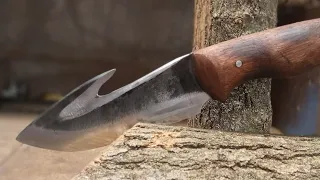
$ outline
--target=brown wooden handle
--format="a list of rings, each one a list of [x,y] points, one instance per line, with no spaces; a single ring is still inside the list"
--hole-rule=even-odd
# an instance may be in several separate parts
[[[257,78],[285,78],[297,75],[314,67],[320,65],[320,18],[300,22],[263,31],[244,36],[207,47],[193,52],[193,57],[195,64],[195,74],[201,87],[213,98],[221,101],[225,101],[233,89],[245,81]]]

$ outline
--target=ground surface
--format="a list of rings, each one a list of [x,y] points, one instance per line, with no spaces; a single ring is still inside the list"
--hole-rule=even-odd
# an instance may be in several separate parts
[[[32,121],[36,116],[36,114],[1,113],[0,111],[0,180],[26,180],[24,179],[40,180],[44,179],[49,180],[69,180],[77,174],[91,161],[97,157],[99,157],[99,153],[105,148],[102,148],[84,152],[76,152],[72,153],[62,152],[57,152],[49,151],[32,147],[18,143],[15,139],[18,133]],[[178,125],[186,126],[183,123]]]
[[[57,152],[40,149],[18,143],[15,138],[20,131],[37,116],[34,114],[27,114],[5,113],[0,113],[0,180],[26,180],[24,179],[40,180],[44,179],[49,180],[68,180],[80,172],[90,161],[96,157],[103,148],[84,152],[69,153],[63,152]]]

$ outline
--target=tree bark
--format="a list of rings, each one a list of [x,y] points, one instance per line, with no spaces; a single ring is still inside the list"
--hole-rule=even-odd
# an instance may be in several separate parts
[[[146,124],[137,124],[107,148],[100,156],[81,171],[82,172],[72,179],[77,180],[140,179],[239,179],[261,179],[265,180],[270,179],[318,179],[320,174],[320,140],[316,138],[278,136],[255,134],[254,135],[232,132],[222,132],[218,131],[183,127],[166,126]]]
[[[212,45],[224,41],[244,35],[264,30],[275,27],[277,22],[277,9],[278,1],[260,0],[262,1],[234,0],[195,0],[194,35],[194,50]],[[252,80],[234,89],[229,99],[224,103],[213,100],[208,101],[202,109],[200,114],[193,118],[189,119],[188,125],[192,127],[219,129],[229,131],[236,131],[262,133],[269,132],[271,125],[272,110],[270,97],[271,85],[271,80],[266,78],[262,79]]]

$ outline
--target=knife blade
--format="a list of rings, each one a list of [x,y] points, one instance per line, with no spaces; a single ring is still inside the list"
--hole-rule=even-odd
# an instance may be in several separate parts
[[[203,104],[211,98],[222,102],[226,101],[230,93],[235,87],[249,80],[257,78],[286,78],[300,74],[320,65],[320,18],[270,29],[222,42],[190,53],[177,58],[169,62],[148,74],[129,84],[105,95],[98,95],[99,88],[110,79],[115,72],[115,68],[95,77],[81,85],[69,93],[60,101],[56,103],[31,123],[15,138],[22,143],[41,148],[62,151],[81,151],[100,147],[108,145],[138,122],[166,124],[172,124],[199,114]]]

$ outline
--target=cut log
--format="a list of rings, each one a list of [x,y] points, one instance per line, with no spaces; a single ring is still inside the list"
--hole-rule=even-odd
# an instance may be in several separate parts
[[[145,124],[137,124],[125,133],[112,144],[94,161],[84,168],[82,172],[73,178],[73,180],[86,180],[133,179],[216,179],[306,179],[310,180],[315,179],[319,179],[320,173],[320,139],[304,137],[291,137],[256,134],[244,134],[233,132],[223,132],[216,130],[211,130],[174,126],[168,126]]]
[[[194,31],[194,50],[202,48],[224,41],[245,35],[275,27],[277,20],[277,9],[278,1],[261,0],[259,1],[235,0],[195,0]],[[217,101],[211,100],[206,103],[202,109],[201,113],[195,117],[190,119],[188,124],[192,127],[233,131],[264,133],[269,132],[272,118],[272,112],[270,96],[271,86],[271,79],[260,79],[252,80],[240,86],[235,88],[230,97],[224,104]]]

